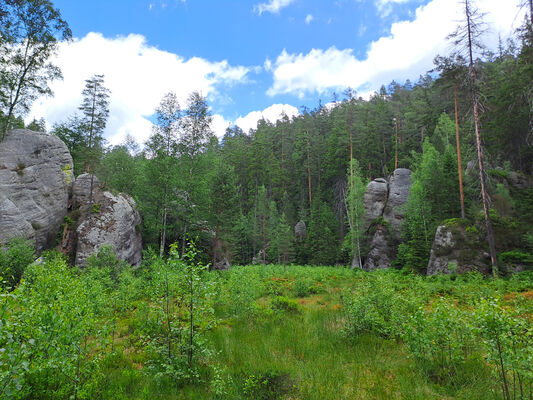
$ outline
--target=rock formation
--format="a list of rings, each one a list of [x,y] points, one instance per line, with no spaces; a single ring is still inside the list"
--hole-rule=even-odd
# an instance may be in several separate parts
[[[74,196],[73,203],[80,205],[81,216],[76,231],[76,253],[75,264],[80,267],[84,267],[89,256],[97,252],[99,248],[106,244],[112,246],[116,254],[117,258],[125,261],[132,265],[139,265],[142,255],[142,239],[138,229],[141,222],[141,218],[134,201],[130,196],[119,194],[115,195],[100,190],[97,179],[93,179],[93,202],[88,204],[88,197],[90,189],[91,175],[83,174],[77,179],[73,189]]]
[[[369,236],[369,250],[364,262],[363,269],[370,270],[391,267],[391,260],[395,257],[400,239],[400,228],[405,213],[404,206],[407,201],[411,184],[411,170],[401,168],[394,171],[388,182],[382,178],[376,179],[369,183],[365,193],[363,202],[365,210],[365,227]]]
[[[442,225],[437,228],[434,241],[431,250],[430,257],[427,269],[427,275],[457,273],[461,274],[471,271],[478,271],[487,274],[491,271],[491,267],[490,257],[488,253],[479,248],[480,238],[477,237],[477,233],[469,233],[460,224],[451,222],[447,225]]]
[[[405,213],[405,208],[404,206],[407,202],[411,184],[411,177],[412,173],[409,169],[399,168],[394,171],[389,183],[389,192],[387,202],[383,216],[385,221],[391,225],[391,233],[398,239],[401,226]]]
[[[39,252],[54,245],[59,229],[67,213],[69,197],[69,192],[73,179],[72,171],[73,165],[71,156],[65,144],[57,137],[49,134],[35,132],[28,130],[18,129],[8,132],[0,146],[0,243],[4,243],[14,237],[24,237],[34,242],[36,250]]]
[[[378,178],[368,183],[363,200],[364,210],[365,208],[364,230],[366,231],[375,220],[383,215],[383,212],[387,203],[388,191],[388,182],[383,178]]]

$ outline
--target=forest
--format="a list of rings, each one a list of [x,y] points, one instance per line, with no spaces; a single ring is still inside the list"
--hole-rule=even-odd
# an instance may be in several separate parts
[[[365,99],[349,88],[329,102],[273,122],[262,119],[250,133],[231,125],[220,140],[214,135],[212,111],[206,97],[194,90],[183,105],[170,89],[154,111],[153,132],[144,144],[129,136],[122,145],[110,146],[104,137],[113,94],[106,86],[105,75],[87,77],[78,110],[47,130],[65,143],[73,159],[74,175],[93,174],[105,190],[132,196],[142,217],[143,262],[134,269],[118,258],[111,247],[102,246],[83,269],[74,267],[72,255],[53,248],[37,255],[29,242],[19,237],[0,248],[0,399],[377,399],[533,399],[533,184],[533,101],[533,4],[519,29],[493,53],[483,46],[483,16],[476,13],[471,0],[465,0],[465,19],[450,37],[451,51],[434,59],[434,68],[415,81],[391,82]],[[11,129],[23,128],[46,133],[46,120],[34,120],[26,124],[23,118],[39,95],[51,94],[48,82],[61,76],[60,68],[47,62],[61,40],[71,40],[70,29],[50,0],[6,0],[0,3],[0,142]],[[399,234],[393,239],[394,255],[390,270],[365,271],[362,266],[369,255],[373,234],[381,227],[390,228],[385,220],[365,221],[364,196],[368,184],[378,178],[389,179],[398,168],[412,171],[410,189]],[[463,229],[474,252],[488,254],[491,274],[475,271],[426,276],[435,234],[440,226]],[[63,228],[76,230],[78,213],[70,211]]]

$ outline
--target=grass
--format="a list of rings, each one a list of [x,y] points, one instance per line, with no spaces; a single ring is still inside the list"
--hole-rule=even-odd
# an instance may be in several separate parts
[[[231,399],[339,400],[346,399],[436,399],[495,400],[501,398],[501,392],[481,346],[475,349],[477,356],[469,358],[460,368],[461,379],[445,379],[416,359],[397,331],[411,316],[402,313],[400,323],[374,318],[370,311],[390,306],[390,300],[412,302],[430,313],[443,298],[459,310],[471,310],[482,298],[501,298],[505,308],[510,309],[520,302],[530,327],[533,307],[533,275],[529,273],[515,275],[509,279],[486,279],[479,275],[426,277],[403,274],[397,271],[376,271],[369,273],[344,268],[287,266],[247,266],[209,273],[204,277],[211,282],[216,295],[213,304],[216,323],[206,331],[204,347],[211,352],[201,360],[195,383],[178,385],[167,374],[154,375],[149,369],[152,356],[146,345],[147,332],[154,327],[154,310],[161,299],[154,295],[149,271],[121,278],[124,303],[112,315],[118,316],[113,340],[109,328],[103,337],[90,337],[89,342],[95,346],[89,356],[96,368],[87,372],[88,380],[78,398],[126,400]],[[369,329],[355,332],[350,328],[350,312],[354,312],[349,299],[369,299],[365,324],[394,323],[395,329],[381,331]],[[102,297],[98,301],[108,306],[114,289],[104,293],[97,289]],[[108,316],[104,318],[108,322],[115,319]],[[400,313],[409,308],[399,307]]]

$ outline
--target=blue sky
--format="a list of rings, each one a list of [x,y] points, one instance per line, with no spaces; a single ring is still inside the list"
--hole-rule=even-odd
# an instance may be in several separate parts
[[[128,132],[142,142],[150,134],[150,116],[163,94],[173,89],[183,103],[190,91],[197,89],[207,96],[215,118],[213,127],[219,136],[228,124],[237,123],[247,130],[262,116],[274,121],[282,111],[295,116],[300,106],[315,107],[320,99],[324,103],[331,101],[333,92],[341,93],[349,86],[365,96],[394,80],[414,79],[432,67],[431,61],[436,54],[449,51],[444,37],[453,30],[461,14],[457,0],[112,0],[53,0],[69,23],[76,39],[73,43],[62,45],[56,61],[63,71],[64,81],[52,84],[56,97],[42,99],[36,103],[29,118],[43,116],[50,124],[64,119],[73,113],[80,101],[84,80],[97,73],[103,73],[111,93],[111,116],[105,136],[113,143],[119,143]],[[486,12],[492,30],[485,41],[494,46],[498,33],[504,37],[522,22],[522,12],[517,8],[518,0],[478,0],[480,8]]]

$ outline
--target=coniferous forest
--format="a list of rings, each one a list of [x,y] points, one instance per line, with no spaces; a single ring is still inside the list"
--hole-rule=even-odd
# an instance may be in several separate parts
[[[43,120],[23,121],[34,100],[52,94],[48,83],[61,76],[61,66],[49,63],[60,41],[73,40],[70,28],[50,0],[0,0],[0,145],[16,128],[48,133],[62,140],[72,157],[74,177],[90,173],[89,214],[99,214],[100,205],[95,188],[131,196],[142,220],[135,228],[142,237],[142,262],[132,268],[109,246],[101,245],[80,269],[66,238],[76,236],[84,210],[70,207],[53,247],[37,251],[27,237],[13,237],[0,250],[0,397],[4,399],[474,399],[533,399],[533,44],[531,2],[526,1],[527,17],[512,37],[492,52],[483,46],[483,14],[477,14],[473,0],[463,0],[464,19],[449,37],[450,51],[434,58],[434,67],[416,80],[386,83],[367,98],[349,88],[313,108],[301,107],[298,115],[271,122],[262,118],[249,133],[232,124],[220,139],[214,133],[211,105],[201,91],[193,91],[184,103],[170,89],[154,111],[152,134],[143,144],[130,136],[120,145],[110,146],[104,136],[113,96],[102,73],[87,77],[78,110],[50,126]],[[374,204],[367,194],[372,182],[389,182],[399,169],[410,169],[410,189],[396,226],[381,215],[370,220],[368,210]],[[427,266],[445,250],[434,248],[439,232],[447,230],[462,238],[455,245],[460,255],[436,272]],[[390,256],[389,268],[367,268],[377,249]],[[389,239],[383,251],[375,243],[381,231]],[[19,163],[13,170],[22,180],[26,166]],[[0,213],[9,211],[0,193]],[[0,158],[0,171],[9,169]]]

